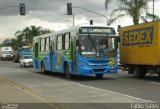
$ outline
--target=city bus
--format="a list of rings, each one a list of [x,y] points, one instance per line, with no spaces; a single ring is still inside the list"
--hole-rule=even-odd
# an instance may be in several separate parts
[[[45,72],[64,73],[64,74],[66,78],[70,78],[74,75],[89,75],[93,74],[97,77],[95,78],[101,79],[105,73],[106,74],[117,73],[118,66],[117,61],[117,38],[116,33],[114,28],[110,27],[103,26],[85,25],[80,25],[82,26],[78,26],[63,30],[39,36],[34,37],[33,42],[33,67],[40,70],[45,73]]]

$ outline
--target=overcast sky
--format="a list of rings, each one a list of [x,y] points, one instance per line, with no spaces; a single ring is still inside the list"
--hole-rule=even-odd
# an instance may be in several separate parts
[[[104,7],[105,0],[0,0],[0,8],[2,8],[8,6],[18,6],[20,2],[21,3],[25,3],[26,7],[26,15],[24,16],[20,16],[19,13],[19,8],[17,7],[8,8],[4,9],[0,9],[0,42],[7,38],[13,38],[16,31],[22,30],[26,27],[29,26],[34,25],[53,30],[58,30],[66,28],[72,25],[72,16],[70,16],[66,15],[67,11],[66,12],[67,7],[66,6],[67,2],[71,2],[73,6],[73,7],[80,6],[94,11],[98,13],[100,13],[108,17],[110,13],[113,9],[113,7],[116,7],[116,2],[112,3],[109,7],[108,10],[105,10],[105,5]],[[73,12],[75,15],[75,24],[78,25],[84,23],[88,23],[91,18],[95,23],[97,23],[105,25],[107,21],[104,17],[85,11],[81,9],[73,8]],[[132,24],[132,20],[128,18],[122,18],[118,20],[111,26],[115,27],[119,24],[124,26]],[[155,7],[155,13],[160,16],[159,9],[160,4],[160,0],[156,0]],[[152,8],[152,5],[150,4],[149,8]]]

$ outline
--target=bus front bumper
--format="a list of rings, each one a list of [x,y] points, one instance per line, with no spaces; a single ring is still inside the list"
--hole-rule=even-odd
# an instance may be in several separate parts
[[[98,68],[94,68],[80,67],[78,69],[78,74],[80,75],[83,74],[81,75],[86,74],[108,74],[117,73],[118,69],[118,66],[114,66],[116,67],[108,67]]]

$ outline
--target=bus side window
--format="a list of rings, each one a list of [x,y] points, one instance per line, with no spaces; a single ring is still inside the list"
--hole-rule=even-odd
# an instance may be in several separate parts
[[[44,38],[40,40],[40,50],[41,52],[45,51],[45,39]]]
[[[46,46],[45,50],[47,51],[51,49],[49,47],[50,45],[50,38],[48,37],[47,36],[46,41],[45,48]]]
[[[50,41],[50,50],[53,50],[54,48],[54,41]]]
[[[49,46],[49,50],[50,50],[54,49],[52,47],[52,42],[50,40]]]
[[[70,48],[70,33],[66,33],[64,36],[65,40],[64,41],[64,49],[67,50]]]
[[[62,36],[64,35],[60,34],[62,35],[57,35],[57,45],[56,43],[57,47],[56,46],[57,50],[62,50]]]

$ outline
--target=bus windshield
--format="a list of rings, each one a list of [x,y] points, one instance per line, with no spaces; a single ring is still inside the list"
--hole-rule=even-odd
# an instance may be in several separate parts
[[[11,54],[13,52],[9,51],[5,51],[2,53],[7,54]]]
[[[31,49],[29,48],[24,48],[19,51],[21,52],[31,52]]]
[[[80,42],[79,49],[79,54],[80,52],[81,56],[88,57],[106,57],[108,58],[116,56],[116,52],[115,37],[105,36],[95,35],[91,35],[85,36],[87,35],[82,35],[80,36],[79,37],[79,44]]]
[[[24,56],[24,59],[32,59],[32,56]]]

